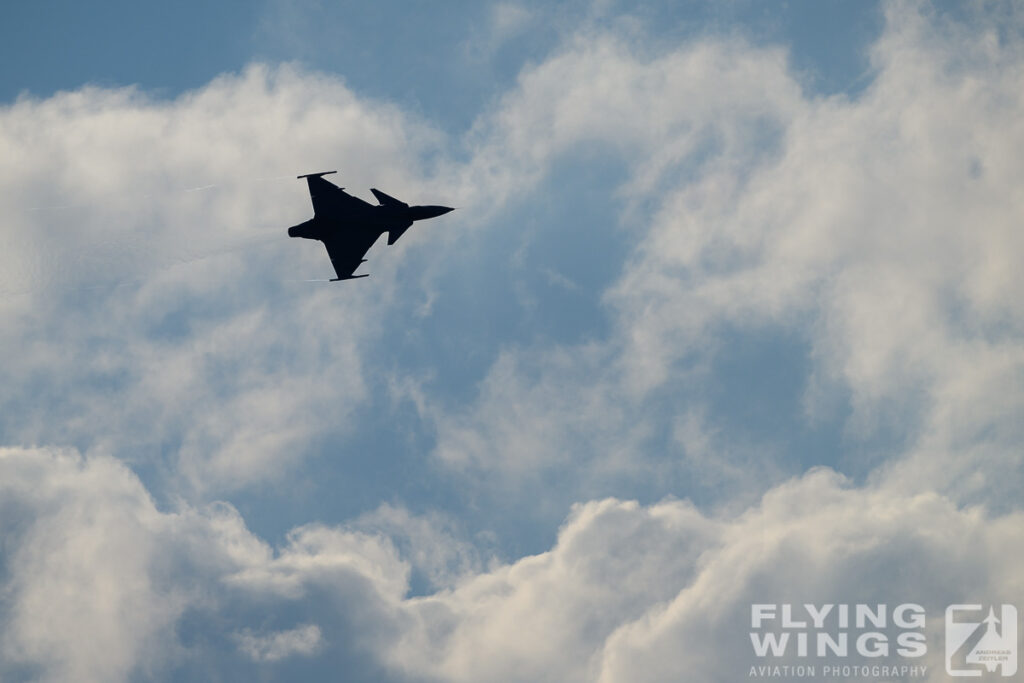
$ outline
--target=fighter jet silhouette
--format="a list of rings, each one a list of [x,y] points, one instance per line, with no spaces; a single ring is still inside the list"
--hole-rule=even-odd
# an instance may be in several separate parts
[[[346,193],[343,189],[325,180],[322,176],[337,172],[329,171],[296,176],[307,180],[314,211],[314,218],[288,229],[288,236],[323,241],[337,276],[331,282],[365,277],[369,274],[353,275],[354,271],[365,261],[364,256],[381,234],[388,232],[388,245],[392,245],[416,221],[440,216],[454,209],[442,206],[410,206],[376,189],[371,189],[379,204],[375,206]]]

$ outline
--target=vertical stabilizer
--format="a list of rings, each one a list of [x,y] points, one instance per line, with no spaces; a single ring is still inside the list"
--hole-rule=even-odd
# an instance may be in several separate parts
[[[407,207],[407,204],[372,187],[371,191],[381,206]]]

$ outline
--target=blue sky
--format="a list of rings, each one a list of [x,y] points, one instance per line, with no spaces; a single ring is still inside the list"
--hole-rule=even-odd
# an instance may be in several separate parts
[[[1019,565],[1022,375],[1019,232],[1021,16],[1011,8],[902,2],[670,3],[273,3],[36,4],[5,8],[0,25],[0,259],[0,539],[0,678],[15,680],[188,680],[194,677],[377,680],[741,680],[753,665],[794,661],[758,658],[748,645],[751,603],[921,603],[937,635],[948,603],[1023,604]],[[374,186],[407,201],[460,207],[368,253],[369,279],[340,285],[305,281],[331,275],[321,246],[284,235],[312,213],[299,173],[338,168],[337,182],[366,199]],[[930,635],[927,655],[911,661],[943,681],[943,640]]]
[[[6,10],[3,32],[3,73],[1,94],[8,101],[24,91],[41,96],[90,84],[115,86],[136,85],[169,97],[202,86],[218,74],[239,70],[252,61],[295,62],[337,75],[366,96],[383,98],[428,115],[435,124],[455,131],[473,120],[488,101],[510,86],[525,63],[540,61],[574,28],[614,25],[626,12],[612,3],[565,2],[552,9],[544,3],[498,3],[452,2],[439,9],[434,3],[378,3],[371,12],[355,3],[265,2],[147,4],[108,1],[94,6],[57,2],[35,3]],[[628,13],[654,41],[666,44],[709,33],[743,35],[757,42],[786,44],[795,64],[816,88],[830,93],[856,90],[868,67],[864,49],[882,28],[882,16],[875,3],[805,2],[778,3],[643,2]],[[500,45],[490,46],[496,24],[503,24],[510,35]]]

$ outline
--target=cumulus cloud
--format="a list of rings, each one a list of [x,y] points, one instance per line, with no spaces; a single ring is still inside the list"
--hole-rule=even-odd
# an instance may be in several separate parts
[[[1018,135],[1019,69],[1006,69],[1006,60],[1020,55],[1016,47],[986,51],[975,46],[975,34],[898,5],[890,10],[888,33],[872,50],[878,74],[872,86],[858,99],[807,99],[791,114],[776,119],[786,131],[776,155],[747,174],[710,174],[676,190],[610,300],[625,318],[635,353],[630,355],[637,381],[659,383],[671,376],[667,367],[717,324],[808,326],[818,374],[832,378],[850,391],[854,422],[867,428],[884,419],[885,409],[942,411],[946,384],[985,381],[957,359],[1014,356],[1018,339],[993,334],[986,320],[999,319],[1016,329],[1022,316],[1014,293],[1020,286],[992,254],[996,244],[1011,254],[1021,246],[1011,226],[1020,209],[1012,181],[1021,171],[1007,166],[1004,144]],[[980,166],[996,172],[978,175]]]
[[[645,618],[622,626],[604,645],[599,680],[664,680],[682,676],[713,680],[737,680],[757,664],[747,633],[753,603],[825,604],[845,601],[893,605],[911,601],[926,609],[929,652],[915,663],[929,667],[929,680],[943,680],[944,672],[940,632],[945,606],[969,594],[995,603],[1020,599],[1022,585],[1006,571],[1018,559],[1002,545],[1018,533],[1019,513],[992,520],[976,509],[960,509],[935,493],[901,497],[880,490],[851,488],[834,473],[820,469],[768,492],[759,507],[735,519],[725,531],[721,548],[705,556],[700,576],[668,602],[650,611]]]
[[[465,540],[466,532],[455,518],[438,511],[432,511],[422,515],[414,515],[406,508],[384,503],[374,510],[360,516],[351,523],[352,528],[368,534],[383,536],[390,539],[404,560],[409,563],[412,569],[421,574],[427,585],[432,591],[450,587],[466,576],[479,572],[490,559],[485,555],[486,549],[478,550],[477,545]]]
[[[712,429],[722,416],[708,407],[729,334],[755,340],[788,334],[809,368],[800,407],[786,417],[795,432],[821,421],[840,422],[845,444],[889,442],[882,456],[911,488],[957,491],[964,499],[1011,505],[1018,478],[1019,413],[1023,396],[1012,380],[1021,370],[1019,270],[1007,266],[1008,255],[1020,252],[1019,159],[1008,152],[1020,136],[1020,43],[1002,38],[992,18],[978,15],[962,23],[911,4],[889,5],[885,33],[871,50],[876,80],[857,97],[804,94],[781,52],[720,41],[698,42],[652,58],[641,47],[609,37],[583,41],[521,76],[518,90],[507,96],[481,160],[511,158],[516,164],[490,164],[504,173],[543,175],[552,159],[580,146],[599,146],[631,171],[620,192],[637,245],[604,300],[614,331],[598,345],[516,349],[500,355],[480,387],[477,404],[439,415],[437,457],[461,468],[468,462],[491,472],[536,474],[568,459],[597,467],[627,450],[629,464],[657,481],[664,473],[651,458],[650,430],[627,431],[625,425],[642,425],[660,410],[701,416]],[[853,465],[862,474],[878,463],[870,460]]]
[[[997,602],[1019,598],[1023,587],[1011,570],[1020,559],[1012,548],[1020,534],[1020,514],[990,520],[978,509],[960,509],[935,493],[899,498],[881,490],[855,488],[831,470],[817,470],[770,491],[758,505],[733,518],[707,518],[686,502],[670,501],[647,507],[612,499],[577,506],[551,550],[465,582],[452,591],[410,601],[408,607],[419,619],[390,656],[413,671],[432,671],[442,680],[658,681],[681,679],[734,681],[747,676],[750,666],[765,662],[756,658],[748,636],[752,604],[863,602],[874,605],[913,602],[926,608],[929,651],[917,664],[928,666],[937,681],[943,670],[940,632],[945,605],[969,594]]]
[[[2,510],[4,599],[2,641],[6,666],[29,665],[45,680],[125,680],[146,651],[158,659],[160,641],[182,612],[184,596],[174,590],[163,591],[154,585],[149,559],[161,540],[163,519],[133,475],[121,464],[110,458],[84,463],[72,453],[46,453],[5,450],[0,456],[4,476],[0,482],[0,503]]]
[[[102,456],[85,458],[72,451],[4,449],[0,454],[0,529],[5,540],[0,571],[4,600],[0,605],[0,673],[7,679],[106,681],[225,669],[239,674],[256,663],[286,662],[310,657],[322,648],[330,648],[329,665],[347,664],[359,670],[359,652],[387,624],[387,610],[405,594],[409,569],[386,538],[347,529],[313,525],[294,529],[282,547],[274,548],[249,532],[233,507],[223,503],[201,507],[183,505],[172,511],[159,510],[138,478],[118,460]],[[296,617],[289,624],[289,608]]]
[[[344,158],[347,179],[358,186],[391,181],[397,188],[413,185],[419,156],[438,141],[435,131],[390,106],[357,98],[337,80],[284,67],[251,66],[242,74],[223,76],[202,89],[166,102],[136,91],[87,88],[42,100],[23,98],[0,110],[0,135],[5,152],[0,167],[0,201],[5,209],[1,277],[5,320],[2,344],[20,362],[3,365],[3,419],[7,438],[18,443],[71,443],[86,448],[129,449],[148,460],[173,451],[172,466],[192,488],[222,490],[261,481],[288,468],[317,430],[342,429],[350,411],[365,394],[359,348],[380,331],[369,310],[385,305],[387,289],[334,291],[297,280],[330,270],[319,245],[286,243],[283,230],[309,215],[308,197],[293,172],[332,168]],[[386,262],[374,274],[389,278]]]
[[[523,75],[465,138],[469,158],[421,162],[449,140],[395,108],[358,98],[334,78],[259,66],[167,103],[131,90],[85,89],[44,100],[23,99],[0,111],[0,185],[5,208],[1,342],[12,362],[1,367],[0,426],[10,443],[70,443],[85,451],[17,448],[0,451],[0,675],[16,679],[127,680],[140,677],[305,678],[344,670],[352,680],[737,680],[757,661],[747,639],[751,603],[916,602],[927,608],[929,651],[921,662],[941,676],[941,610],[958,601],[1021,602],[1021,391],[1020,216],[1022,57],[1019,44],[983,15],[959,24],[916,5],[894,4],[872,55],[876,80],[856,98],[804,93],[781,50],[707,38],[655,54],[627,37],[587,32]],[[581,148],[627,170],[618,205],[632,248],[603,299],[608,335],[578,344],[505,344],[469,403],[438,400],[430,383],[391,372],[392,385],[436,431],[433,464],[468,490],[474,509],[564,521],[554,541],[537,554],[500,561],[449,514],[386,503],[344,525],[310,521],[272,543],[252,533],[233,505],[201,501],[274,479],[312,451],[309,442],[346,426],[368,390],[367,363],[394,288],[292,291],[286,274],[327,266],[320,251],[252,249],[256,225],[276,232],[309,213],[304,194],[259,179],[295,165],[349,160],[352,186],[449,187],[479,215],[476,233],[496,233],[497,217]],[[881,459],[860,462],[857,446],[819,470],[716,412],[713,390],[730,335],[759,342],[775,332],[787,338],[809,367],[789,427],[832,418],[849,444],[883,442]],[[123,460],[156,468],[181,497],[160,505]],[[423,259],[453,260],[470,229],[463,223]],[[374,277],[395,283],[399,266],[390,261]],[[708,495],[709,506],[665,494]]]
[[[1019,572],[1022,523],[1020,512],[994,518],[979,508],[962,508],[934,492],[900,497],[880,487],[856,487],[832,470],[819,469],[779,486],[743,513],[711,518],[686,501],[668,500],[649,506],[612,498],[576,505],[549,551],[465,573],[448,587],[420,597],[409,597],[410,566],[386,537],[362,530],[371,520],[343,526],[311,525],[294,529],[277,548],[250,533],[236,511],[226,504],[159,511],[135,475],[114,459],[43,450],[6,450],[0,456],[4,544],[0,617],[4,676],[49,680],[112,680],[212,673],[282,677],[347,672],[351,680],[623,681],[697,677],[703,680],[736,680],[759,662],[748,640],[751,603],[917,603],[926,610],[928,651],[917,663],[942,672],[941,625],[945,604],[964,601],[1013,602],[1024,594]],[[375,515],[415,535],[420,524],[389,509]]]
[[[430,671],[443,680],[589,680],[593,672],[593,658],[600,644],[620,623],[641,617],[651,604],[668,599],[694,575],[697,558],[714,540],[718,525],[704,518],[688,503],[669,503],[642,510],[636,503],[608,499],[578,506],[561,531],[554,549],[468,579],[452,590],[408,601],[409,627],[388,657],[411,672]]]
[[[248,655],[257,661],[274,661],[294,655],[311,655],[321,643],[321,633],[318,627],[314,625],[306,625],[291,630],[279,632],[263,636],[256,635],[248,631],[243,632],[238,635],[239,647]]]

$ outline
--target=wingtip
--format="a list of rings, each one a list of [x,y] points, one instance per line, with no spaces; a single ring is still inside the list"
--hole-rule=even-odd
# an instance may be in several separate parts
[[[333,171],[328,171],[311,173],[299,175],[298,174],[297,179],[312,177],[318,177],[330,174],[334,174],[337,173],[337,170],[331,170]]]

